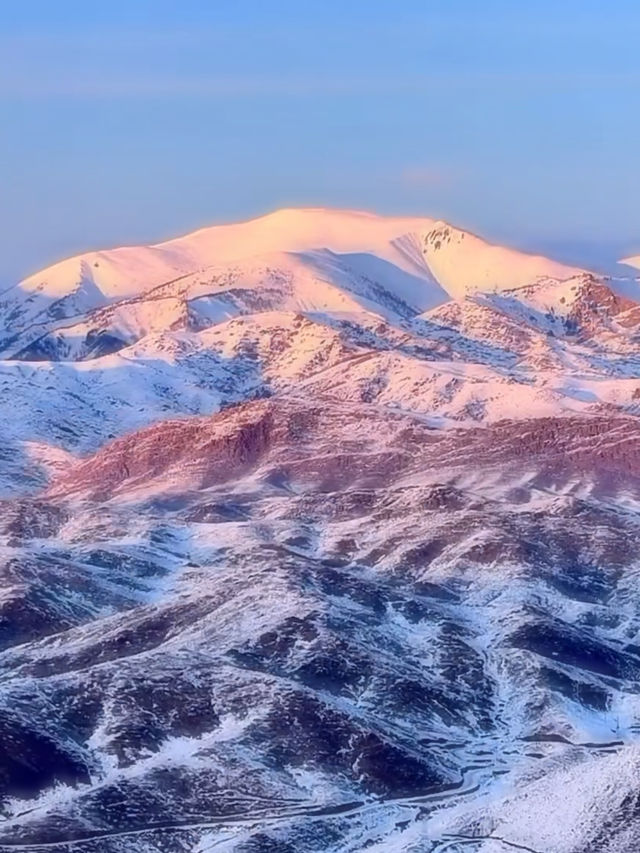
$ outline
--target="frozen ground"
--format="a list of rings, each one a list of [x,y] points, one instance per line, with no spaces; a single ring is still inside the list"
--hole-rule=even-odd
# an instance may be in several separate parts
[[[640,505],[640,310],[635,279],[613,281],[488,243],[446,223],[323,210],[281,211],[250,223],[206,229],[163,245],[98,252],[55,265],[1,295],[0,410],[5,438],[0,456],[2,581],[0,599],[0,851],[115,853],[311,853],[315,851],[622,853],[639,849],[640,597],[638,592]]]

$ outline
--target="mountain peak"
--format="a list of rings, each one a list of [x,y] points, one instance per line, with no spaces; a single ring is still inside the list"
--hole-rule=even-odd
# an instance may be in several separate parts
[[[619,263],[624,265],[633,267],[640,270],[640,255],[636,256],[631,256],[620,260]]]

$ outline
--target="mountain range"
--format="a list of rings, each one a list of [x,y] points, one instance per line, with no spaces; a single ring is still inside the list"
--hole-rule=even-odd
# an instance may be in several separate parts
[[[410,853],[625,853],[640,848],[640,559],[640,284],[630,257],[616,278],[491,243],[441,220],[319,209],[290,209],[244,223],[210,227],[158,245],[89,252],[40,271],[0,294],[0,483],[3,578],[0,601],[0,849],[55,853],[285,853],[406,851]]]

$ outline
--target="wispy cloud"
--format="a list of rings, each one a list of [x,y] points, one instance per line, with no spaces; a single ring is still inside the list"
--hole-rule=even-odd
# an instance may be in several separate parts
[[[250,75],[199,75],[156,73],[146,75],[133,70],[120,73],[94,72],[85,68],[76,73],[48,71],[40,68],[7,67],[6,60],[0,70],[0,97],[21,99],[90,97],[101,98],[159,98],[186,97],[209,98],[264,96],[303,97],[317,95],[353,96],[364,95],[420,94],[431,91],[456,90],[471,91],[488,86],[510,89],[555,87],[573,90],[612,87],[639,87],[640,73],[599,74],[563,73],[534,74],[460,73],[438,73],[408,76],[388,76],[341,74],[307,74],[267,75],[255,73]]]
[[[163,75],[144,76],[135,74],[101,76],[85,74],[74,76],[53,76],[49,79],[24,75],[3,78],[0,82],[0,95],[19,98],[75,97],[120,98],[207,97],[230,97],[269,95],[303,95],[319,91],[333,91],[330,81],[302,80],[298,78],[271,78],[264,76],[212,76],[192,77],[180,75],[171,76]],[[335,89],[341,85],[336,82]]]

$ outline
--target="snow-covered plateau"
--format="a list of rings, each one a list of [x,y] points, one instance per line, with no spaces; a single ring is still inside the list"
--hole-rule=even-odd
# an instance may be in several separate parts
[[[640,849],[640,287],[631,257],[616,279],[496,245],[442,221],[320,209],[281,210],[250,222],[212,227],[161,244],[93,252],[55,264],[0,294],[0,415],[4,436],[0,452],[0,853],[400,853],[631,853]]]

